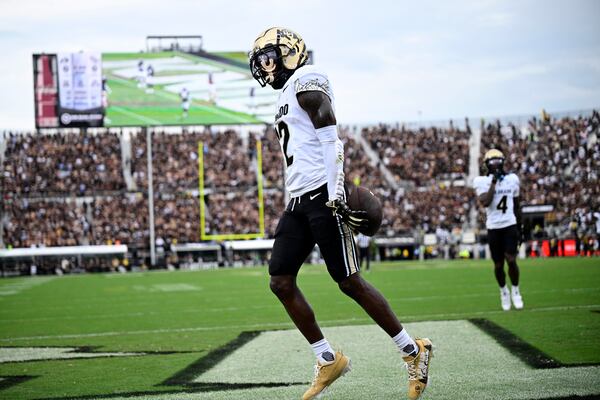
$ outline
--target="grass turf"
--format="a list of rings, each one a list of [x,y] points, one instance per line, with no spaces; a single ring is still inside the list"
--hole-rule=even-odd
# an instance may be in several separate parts
[[[158,272],[134,274],[65,276],[33,284],[38,278],[0,279],[0,302],[0,346],[92,346],[103,352],[123,351],[180,352],[172,354],[152,354],[147,356],[0,363],[0,376],[36,376],[36,378],[11,386],[0,384],[0,399],[27,399],[173,390],[161,383],[203,356],[237,337],[243,331],[293,328],[286,313],[268,290],[268,276],[264,267],[193,272]],[[489,261],[436,261],[375,264],[364,276],[386,296],[395,312],[406,322],[485,318],[506,329],[562,364],[600,364],[600,343],[597,339],[600,324],[600,259],[568,259],[521,260],[521,286],[526,306],[524,311],[501,312],[498,293]],[[358,306],[341,294],[322,266],[305,266],[301,271],[299,283],[322,325],[331,327],[371,324],[370,320]]]

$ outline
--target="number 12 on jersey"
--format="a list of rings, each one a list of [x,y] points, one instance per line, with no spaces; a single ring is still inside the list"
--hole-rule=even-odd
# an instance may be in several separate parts
[[[283,137],[282,146],[287,168],[293,163],[293,156],[288,156],[287,152],[288,148],[290,134],[289,129],[286,123],[281,120],[277,125],[275,130],[278,138],[281,143]]]

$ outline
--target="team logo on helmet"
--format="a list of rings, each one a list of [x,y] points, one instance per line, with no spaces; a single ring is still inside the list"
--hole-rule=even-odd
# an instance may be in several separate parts
[[[253,76],[260,84],[263,87],[269,84],[276,89],[281,88],[296,69],[305,64],[308,58],[308,54],[304,42],[300,36],[289,29],[274,27],[262,32],[255,41],[252,50],[248,53],[250,68]]]

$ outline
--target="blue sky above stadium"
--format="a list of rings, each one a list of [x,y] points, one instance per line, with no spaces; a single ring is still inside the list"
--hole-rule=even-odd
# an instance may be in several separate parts
[[[578,110],[600,107],[600,2],[592,0],[558,1],[503,1],[489,0],[444,2],[370,1],[352,7],[349,2],[306,0],[301,2],[275,1],[174,0],[155,3],[145,0],[116,1],[72,0],[43,1],[1,0],[0,5],[0,49],[3,61],[0,65],[0,128],[33,128],[32,53],[87,50],[102,51],[137,51],[144,48],[144,37],[149,34],[202,34],[208,51],[248,50],[255,36],[268,26],[281,25],[296,30],[315,52],[315,62],[328,72],[336,94],[338,120],[343,123],[409,121],[536,113],[543,107],[550,111]]]

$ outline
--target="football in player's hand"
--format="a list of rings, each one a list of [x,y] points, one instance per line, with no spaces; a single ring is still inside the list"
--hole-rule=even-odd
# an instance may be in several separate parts
[[[383,215],[381,202],[369,189],[359,186],[353,186],[349,191],[347,204],[352,211],[365,211],[367,214],[368,223],[367,228],[359,232],[367,236],[373,236],[378,230],[381,224]]]

